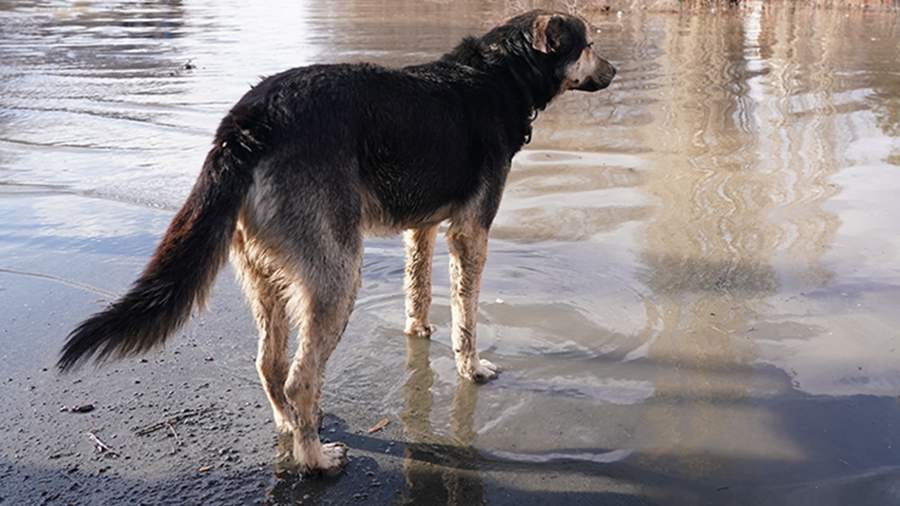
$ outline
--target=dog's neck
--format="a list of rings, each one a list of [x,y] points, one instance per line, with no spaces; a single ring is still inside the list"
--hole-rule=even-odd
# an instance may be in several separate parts
[[[485,75],[488,81],[496,84],[486,88],[495,90],[499,85],[503,87],[505,101],[511,101],[516,112],[523,122],[523,144],[531,141],[532,123],[536,118],[539,111],[543,110],[558,93],[561,83],[555,83],[543,73],[529,51],[516,51],[494,45],[487,45],[480,39],[466,38],[452,51],[442,57],[442,61],[451,62],[470,67]],[[508,97],[508,90],[513,90],[516,97]]]

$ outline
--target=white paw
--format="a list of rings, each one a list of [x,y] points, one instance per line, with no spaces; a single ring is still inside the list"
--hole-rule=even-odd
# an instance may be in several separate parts
[[[412,337],[429,338],[435,330],[435,326],[430,324],[419,322],[415,320],[408,320],[405,329],[405,334]]]
[[[476,383],[484,383],[497,377],[500,371],[500,367],[485,359],[479,359],[477,365],[465,369],[460,371],[460,374],[470,380]]]
[[[345,444],[338,442],[324,444],[322,447],[322,459],[320,462],[320,469],[326,474],[338,474],[348,462],[348,448]]]
[[[340,473],[349,460],[347,455],[348,449],[345,444],[338,442],[322,444],[320,456],[319,455],[315,462],[301,466],[301,473],[308,475],[319,474],[321,475],[332,476]]]

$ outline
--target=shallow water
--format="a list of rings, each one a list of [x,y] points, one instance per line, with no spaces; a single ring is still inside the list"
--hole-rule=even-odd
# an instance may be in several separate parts
[[[345,338],[329,365],[325,410],[352,423],[372,423],[386,414],[404,447],[396,499],[409,502],[427,498],[457,504],[556,501],[686,504],[886,504],[900,500],[900,351],[900,199],[900,16],[895,10],[823,9],[788,3],[749,2],[739,9],[677,13],[583,11],[601,30],[600,49],[620,71],[611,88],[600,93],[564,95],[538,117],[533,142],[517,157],[494,229],[479,309],[479,349],[505,369],[499,380],[478,388],[456,381],[449,343],[449,294],[444,243],[437,247],[432,317],[439,330],[430,343],[403,338],[402,251],[398,240],[368,241],[364,285]],[[120,293],[142,264],[195,178],[218,119],[258,76],[313,62],[370,61],[394,66],[428,60],[515,11],[503,2],[286,2],[282,7],[237,1],[47,3],[0,3],[0,296],[8,302],[0,373],[10,381],[51,363],[66,331],[109,293]],[[235,288],[226,279],[215,293],[233,325],[216,330],[242,358],[217,360],[215,371],[245,386],[254,384],[252,328]],[[3,458],[52,469],[47,459],[9,450]],[[45,320],[51,330],[23,342],[24,322]],[[292,501],[306,492],[277,486],[268,501]],[[59,309],[73,299],[78,311]],[[33,290],[16,285],[38,279]]]

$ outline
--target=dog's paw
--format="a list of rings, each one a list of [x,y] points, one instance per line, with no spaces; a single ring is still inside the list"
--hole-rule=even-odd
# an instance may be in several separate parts
[[[414,320],[408,320],[405,329],[405,334],[411,337],[428,338],[435,332],[435,326],[430,324],[424,323]]]
[[[314,461],[307,463],[300,463],[299,468],[300,473],[306,476],[334,476],[340,473],[350,459],[347,457],[348,449],[345,444],[338,442],[322,444],[319,454],[316,457]]]
[[[319,463],[319,470],[322,474],[330,476],[340,473],[349,460],[348,455],[348,448],[345,444],[338,442],[324,444],[322,447],[322,458]]]
[[[476,365],[459,369],[460,375],[476,383],[484,383],[497,377],[500,371],[500,367],[485,359],[479,359]]]

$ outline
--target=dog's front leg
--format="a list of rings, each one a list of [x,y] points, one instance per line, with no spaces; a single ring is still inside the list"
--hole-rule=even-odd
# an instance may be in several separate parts
[[[406,318],[405,333],[410,336],[423,337],[429,337],[435,328],[429,323],[429,311],[431,302],[432,278],[432,263],[434,247],[438,226],[435,224],[407,230],[404,235],[406,262],[404,285],[406,296]]]
[[[488,229],[476,223],[464,223],[459,225],[454,224],[447,233],[450,258],[452,328],[451,335],[458,373],[462,376],[476,382],[484,382],[497,376],[500,368],[486,360],[480,359],[476,347],[476,325],[480,280],[487,254]]]

